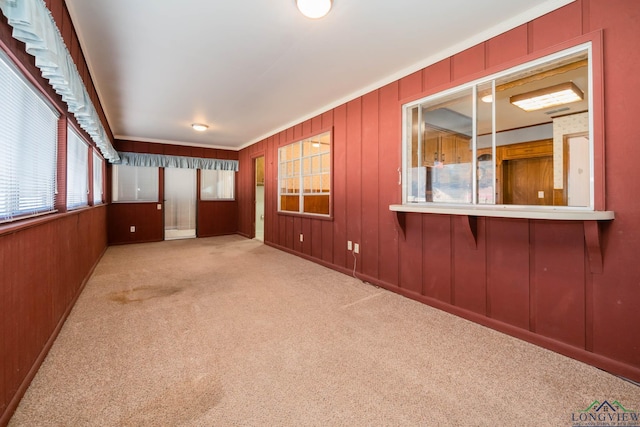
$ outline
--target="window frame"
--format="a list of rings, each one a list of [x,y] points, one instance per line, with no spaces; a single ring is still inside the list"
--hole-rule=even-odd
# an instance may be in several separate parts
[[[65,206],[67,211],[70,211],[85,208],[91,205],[92,201],[89,197],[91,189],[93,185],[93,176],[89,176],[90,167],[89,166],[89,156],[93,154],[93,146],[83,138],[82,134],[69,123],[67,123],[66,142],[66,156],[65,171],[66,185],[67,185],[65,194],[66,194]],[[70,168],[69,170],[71,164],[69,156],[69,144],[73,135],[79,142],[85,146],[86,150],[86,154],[84,160],[86,191],[86,199],[82,201],[84,203],[71,206],[69,202]]]
[[[604,182],[604,127],[603,86],[602,31],[597,31],[575,39],[507,63],[500,67],[486,70],[486,74],[470,81],[454,81],[449,88],[403,103],[401,107],[402,119],[401,123],[402,185],[401,194],[402,200],[401,204],[389,205],[390,210],[398,212],[413,212],[481,216],[570,220],[591,219],[606,220],[615,218],[612,211],[605,211]],[[407,142],[410,137],[407,133],[408,120],[411,108],[463,90],[480,86],[498,78],[581,51],[588,51],[589,63],[588,72],[589,100],[590,163],[591,167],[590,191],[591,197],[590,206],[586,207],[488,204],[463,204],[436,202],[407,202],[408,186],[411,182],[408,156],[411,156],[411,147]],[[474,128],[473,137],[473,166],[476,166],[477,135]],[[474,114],[476,109],[476,91],[472,89]],[[492,144],[495,160],[495,140]]]
[[[277,213],[281,215],[287,215],[309,217],[318,219],[333,220],[334,162],[334,134],[333,127],[328,127],[314,132],[310,132],[300,137],[288,141],[277,147],[276,157],[277,161]],[[329,193],[304,193],[304,176],[310,176],[303,173],[303,162],[305,158],[302,147],[303,142],[313,138],[322,136],[328,133],[329,143],[329,169],[328,173],[329,177]],[[293,144],[300,144],[300,152],[297,158],[300,162],[299,185],[299,192],[294,194],[299,195],[299,206],[298,211],[286,210],[281,209],[282,200],[281,171],[281,159],[280,154],[281,150]],[[304,196],[323,195],[327,194],[328,198],[329,210],[327,214],[307,212],[304,211]]]
[[[118,204],[147,203],[159,203],[161,194],[160,189],[160,167],[154,166],[155,167],[133,166],[129,165],[114,164],[112,167],[112,173],[111,182],[112,186],[111,195],[111,203]],[[117,195],[117,180],[119,179],[117,171],[119,167],[130,167],[140,169],[151,169],[155,170],[156,174],[155,181],[156,186],[155,191],[156,200],[146,199],[138,199],[114,200]]]
[[[5,219],[0,219],[0,226],[9,225],[24,220],[51,214],[57,212],[59,206],[58,183],[60,176],[59,158],[60,130],[61,123],[65,122],[65,115],[42,89],[38,82],[18,63],[10,53],[0,48],[0,60],[9,70],[25,86],[26,90],[30,92],[42,102],[42,106],[47,108],[52,114],[55,124],[51,131],[54,137],[50,148],[53,152],[53,161],[51,165],[53,168],[53,177],[51,191],[48,198],[51,202],[50,205],[28,210],[12,209],[8,211],[8,215]]]
[[[93,148],[91,153],[92,159],[92,171],[91,175],[92,193],[92,206],[97,206],[105,203],[105,199],[105,170],[104,168],[105,164],[105,160],[97,149]],[[100,176],[100,183],[99,187],[96,187],[96,171],[99,170]],[[97,199],[96,189],[99,188],[100,192],[99,194],[100,198]]]

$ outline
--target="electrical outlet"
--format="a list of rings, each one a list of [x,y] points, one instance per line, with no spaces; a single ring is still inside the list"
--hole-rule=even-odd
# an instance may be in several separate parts
[[[360,249],[360,245],[357,243],[355,243],[354,246],[354,253],[358,254]]]
[[[162,210],[162,204],[158,203],[157,206],[157,210]]]
[[[304,239],[302,232],[299,236],[300,243],[301,242],[305,241],[304,240]]]
[[[352,249],[352,241],[348,241],[347,244],[347,248],[350,252]]]
[[[134,226],[130,226],[130,232],[133,233],[136,231],[136,227]]]

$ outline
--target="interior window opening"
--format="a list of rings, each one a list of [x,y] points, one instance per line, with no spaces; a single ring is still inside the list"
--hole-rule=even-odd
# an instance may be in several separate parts
[[[279,186],[278,211],[283,212],[288,212],[329,216],[331,211],[330,206],[331,182],[331,132],[329,131],[287,145],[279,148],[278,153],[279,164],[278,173]]]
[[[583,47],[566,54],[555,54],[552,58],[539,60],[532,65],[519,67],[496,76],[435,95],[405,106],[405,174],[404,203],[440,203],[470,205],[556,206],[593,209],[592,145],[590,134],[590,81],[588,47]]]

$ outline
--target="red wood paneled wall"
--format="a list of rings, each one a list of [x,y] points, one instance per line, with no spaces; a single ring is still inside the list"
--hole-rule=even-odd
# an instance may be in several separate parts
[[[21,227],[18,231],[0,234],[0,322],[0,414],[0,425],[4,425],[16,407],[20,398],[36,372],[94,267],[107,247],[106,205],[53,216],[48,220],[35,220],[31,226]]]
[[[0,226],[0,425],[6,425],[22,396],[36,372],[94,267],[107,247],[107,205],[102,205],[61,214],[57,214]],[[63,0],[46,0],[75,62],[108,136],[112,135],[101,106],[67,10]],[[26,53],[24,45],[11,37],[12,29],[0,12],[0,44],[60,111],[65,112],[67,108],[61,99],[41,76],[34,64],[34,58]],[[65,115],[79,128],[72,115]],[[64,187],[64,175],[58,184]]]
[[[240,151],[239,199],[240,203],[239,231],[248,236],[253,234],[253,157],[265,154],[266,180],[265,242],[349,274],[355,265],[353,255],[347,251],[347,239],[361,244],[356,269],[361,279],[619,374],[640,382],[640,272],[636,259],[640,249],[640,201],[636,189],[640,174],[637,164],[640,154],[635,116],[640,109],[640,79],[630,78],[629,71],[640,69],[640,56],[635,53],[635,45],[640,38],[640,3],[626,0],[578,0],[564,7],[281,132]],[[404,233],[388,205],[402,202],[397,168],[401,166],[401,104],[507,68],[537,56],[560,44],[567,45],[601,31],[603,35],[604,105],[606,168],[606,209],[616,211],[616,220],[600,224],[604,263],[602,274],[591,274],[585,242],[585,225],[581,222],[491,218],[472,219],[477,230],[477,245],[470,245],[462,217],[430,214],[405,214]],[[333,220],[277,214],[277,147],[328,127],[333,127]]]
[[[117,203],[109,205],[108,226],[110,244],[137,243],[155,241],[160,241],[164,239],[164,210],[157,210],[157,203]],[[206,237],[236,233],[238,229],[238,201],[204,201],[198,200],[197,211],[197,237]],[[236,151],[153,143],[120,140],[116,140],[114,146],[119,151],[125,152],[144,153],[230,160],[238,160],[239,153]],[[107,200],[111,200],[111,167],[108,167],[107,179],[108,183]],[[136,227],[135,234],[130,231],[131,225]],[[162,171],[160,187],[163,188]],[[161,191],[160,199],[164,198]]]

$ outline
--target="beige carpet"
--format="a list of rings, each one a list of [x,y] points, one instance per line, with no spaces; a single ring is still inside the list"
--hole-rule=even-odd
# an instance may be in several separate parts
[[[351,426],[460,426],[571,425],[572,414],[588,407],[595,400],[618,400],[628,408],[640,411],[640,388],[592,367],[469,322],[237,235],[112,247],[107,250],[9,425],[14,426],[271,426],[275,425],[316,426],[346,425]]]

